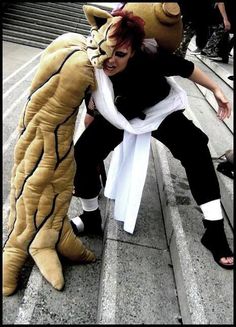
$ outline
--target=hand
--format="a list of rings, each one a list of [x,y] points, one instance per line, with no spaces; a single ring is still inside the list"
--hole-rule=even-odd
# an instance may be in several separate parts
[[[93,99],[91,95],[88,105],[87,112],[85,116],[84,123],[86,129],[91,123],[94,119],[94,111],[96,107]]]
[[[224,27],[225,31],[229,31],[231,29],[231,25],[229,20],[225,19],[224,22]]]
[[[88,114],[85,115],[84,124],[86,128],[91,124],[94,119],[94,117]]]
[[[222,91],[218,88],[213,92],[213,93],[218,104],[218,109],[217,116],[220,120],[224,120],[226,117],[229,118],[232,110],[229,102],[224,95]]]

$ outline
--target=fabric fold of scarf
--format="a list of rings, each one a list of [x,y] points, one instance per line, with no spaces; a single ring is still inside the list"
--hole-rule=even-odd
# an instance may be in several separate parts
[[[133,234],[137,218],[148,167],[149,156],[151,136],[151,132],[157,129],[163,120],[171,113],[178,110],[183,110],[187,105],[187,96],[185,91],[171,78],[167,78],[171,87],[169,95],[166,98],[155,105],[144,110],[146,116],[145,120],[135,118],[129,121],[118,111],[114,103],[114,93],[112,84],[110,80],[105,74],[102,69],[95,69],[95,73],[97,84],[97,88],[92,95],[97,109],[111,124],[120,129],[124,130],[123,142],[118,145],[114,150],[108,173],[104,195],[109,198],[115,200],[114,215],[115,220],[124,221],[124,230],[129,233]]]

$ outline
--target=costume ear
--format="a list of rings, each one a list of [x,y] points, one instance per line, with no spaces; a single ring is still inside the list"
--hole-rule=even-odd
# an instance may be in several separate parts
[[[112,15],[104,10],[101,9],[93,6],[88,5],[84,5],[83,8],[83,10],[88,21],[92,28],[93,27],[97,27],[98,29],[107,22],[107,19],[112,17]]]

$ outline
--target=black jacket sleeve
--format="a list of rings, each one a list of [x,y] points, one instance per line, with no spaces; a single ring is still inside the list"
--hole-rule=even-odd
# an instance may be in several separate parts
[[[194,63],[181,57],[164,50],[159,50],[157,56],[158,56],[156,60],[157,60],[158,70],[165,76],[180,76],[186,78],[187,78],[193,73],[194,67]]]

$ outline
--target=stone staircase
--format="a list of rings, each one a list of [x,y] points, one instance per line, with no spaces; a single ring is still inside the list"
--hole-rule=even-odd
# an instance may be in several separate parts
[[[87,2],[11,2],[5,7],[2,22],[2,36],[4,41],[7,41],[22,44],[43,49],[57,37],[62,34],[68,32],[75,32],[87,36],[90,30],[90,26],[85,18],[82,7]],[[102,8],[106,7],[98,6]]]
[[[30,258],[21,273],[18,292],[11,296],[3,299],[3,324],[76,324],[154,324],[158,325],[205,324],[233,325],[233,273],[217,266],[209,253],[200,243],[203,227],[201,222],[202,216],[190,193],[185,173],[180,164],[161,143],[153,140],[151,150],[147,177],[140,209],[134,234],[130,235],[123,231],[123,225],[113,219],[113,201],[107,200],[101,193],[99,202],[104,221],[104,238],[81,236],[82,241],[90,248],[94,250],[97,257],[97,263],[86,265],[74,265],[63,261],[63,271],[65,279],[65,288],[59,293],[48,284]],[[7,236],[7,215],[9,208],[9,188],[13,150],[17,137],[16,128],[19,117],[27,98],[27,91],[39,61],[40,52],[3,81],[3,243]],[[175,78],[178,83],[186,90],[189,97],[189,106],[186,110],[186,115],[205,131],[210,139],[210,148],[214,163],[218,165],[215,159],[232,147],[234,130],[231,119],[220,123],[215,114],[216,107],[211,95],[204,89],[185,79]],[[229,98],[233,101],[233,84],[227,78],[228,71],[222,66],[199,56],[192,56],[187,58],[193,61],[216,80]],[[222,192],[222,205],[225,212],[226,231],[231,247],[233,244],[233,181],[217,172]],[[77,132],[75,138],[82,132],[85,107],[82,103],[77,120]],[[68,213],[70,218],[82,211],[79,202],[73,198]],[[15,33],[13,39],[3,40],[18,43],[24,42],[21,33]],[[47,14],[55,3],[41,3],[37,2],[30,5],[45,6]],[[41,49],[48,44],[36,40],[36,47]],[[65,6],[64,3],[58,2],[56,7]],[[110,156],[105,163],[108,170]],[[73,7],[80,3],[74,3],[69,3]],[[53,22],[59,17],[59,12]],[[8,10],[4,14],[4,21]],[[43,39],[49,38],[44,35]]]

